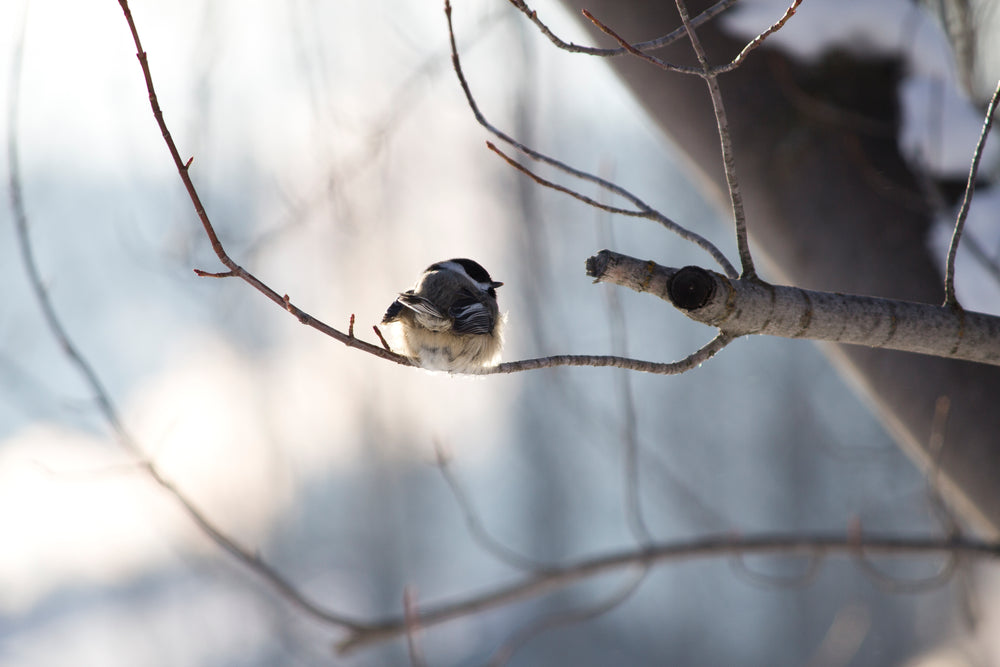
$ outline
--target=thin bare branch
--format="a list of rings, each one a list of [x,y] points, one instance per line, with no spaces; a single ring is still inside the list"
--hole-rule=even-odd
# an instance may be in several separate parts
[[[718,82],[710,67],[704,50],[697,36],[684,4],[682,0],[676,0],[677,7],[701,68],[682,68],[663,61],[640,51],[630,44],[609,27],[585,10],[584,15],[603,31],[615,39],[631,54],[653,65],[669,71],[699,75],[706,82],[712,102],[722,152],[723,162],[735,224],[738,250],[742,267],[741,278],[754,278],[756,273],[749,247],[745,214],[740,186],[735,171],[735,162],[729,126]]]
[[[403,365],[412,365],[412,360],[378,346],[348,335],[326,324],[291,304],[285,298],[238,264],[227,254],[206,212],[190,176],[188,167],[190,160],[186,162],[182,159],[164,119],[155,91],[147,56],[142,46],[127,0],[119,0],[131,33],[145,81],[152,112],[192,204],[216,255],[229,271],[215,274],[197,270],[198,275],[217,277],[237,277],[248,283],[280,307],[289,311],[303,324],[311,327],[350,347],[358,349],[383,359]]]
[[[20,54],[23,46],[17,49],[11,85],[8,131],[7,136],[10,198],[21,256],[36,301],[42,310],[47,326],[72,365],[81,375],[93,394],[102,417],[108,423],[120,445],[138,461],[137,465],[162,489],[172,496],[198,528],[218,546],[266,582],[287,601],[316,619],[353,631],[363,630],[366,625],[346,615],[326,609],[304,596],[273,568],[262,560],[253,552],[235,541],[209,520],[199,508],[168,479],[164,476],[154,462],[147,459],[142,449],[120,417],[120,413],[96,371],[73,341],[60,319],[45,288],[30,239],[28,219],[23,199],[18,151],[18,98],[20,79]],[[125,0],[120,1],[131,23]]]
[[[700,235],[687,229],[655,210],[640,204],[636,210],[614,207],[586,196],[570,188],[555,183],[543,178],[519,163],[499,149],[493,142],[487,141],[488,148],[500,156],[511,166],[532,178],[536,183],[563,193],[593,207],[610,213],[632,217],[639,217],[649,219],[659,223],[663,226],[683,239],[695,244],[705,250],[727,274],[735,277],[739,274],[721,251],[712,243]]]
[[[886,574],[872,563],[869,558],[861,536],[860,521],[855,520],[848,528],[848,536],[856,542],[855,557],[862,571],[866,573],[879,588],[890,593],[918,593],[930,591],[947,583],[956,571],[962,555],[957,551],[945,551],[946,559],[937,572],[929,576],[912,579],[904,579]],[[950,537],[946,539],[961,539],[956,537]]]
[[[380,341],[384,349],[391,352],[391,348],[381,332],[381,331],[377,325],[373,325],[373,330],[377,337]]]
[[[417,604],[416,593],[412,587],[408,587],[404,590],[403,599],[404,617],[406,624],[406,635],[408,655],[409,655],[411,667],[426,667],[426,662],[418,642],[418,637],[420,629],[419,619],[416,612]]]
[[[506,161],[509,165],[533,179],[538,184],[570,196],[592,207],[614,214],[636,217],[649,217],[649,213],[645,211],[616,207],[600,202],[577,191],[545,179],[521,164],[498,148],[495,144],[488,140],[486,144],[488,148]],[[667,220],[667,226],[676,225],[671,221]]]
[[[647,361],[615,356],[575,355],[561,355],[502,363],[497,366],[482,369],[476,373],[481,375],[502,374],[562,366],[614,367],[655,374],[670,375],[681,374],[695,368],[709,359],[731,342],[732,338],[721,333],[695,352],[679,361],[664,363]]]
[[[481,126],[496,137],[530,158],[553,167],[576,178],[596,185],[632,203],[639,210],[647,214],[643,216],[658,222],[669,230],[705,249],[720,265],[729,274],[733,270],[731,265],[720,251],[707,241],[655,210],[629,191],[596,175],[573,168],[560,161],[539,152],[519,142],[490,123],[480,110],[464,74],[458,52],[451,14],[452,10],[450,0],[445,0],[445,12],[447,20],[452,56],[453,67],[473,115]],[[569,193],[568,189],[556,187],[560,191]]]
[[[627,524],[637,544],[644,545],[653,542],[652,534],[646,523],[642,505],[640,453],[635,397],[630,372],[615,373],[619,389],[615,392],[621,398],[621,441],[623,452],[623,468],[624,502]],[[619,290],[606,290],[606,298],[612,349],[620,355],[627,355],[629,344],[628,328]],[[615,226],[598,211],[601,232],[599,242],[604,241],[603,245],[615,246]]]
[[[436,442],[434,444],[437,467],[449,488],[463,516],[468,531],[479,546],[498,560],[516,569],[529,572],[536,572],[551,569],[554,565],[534,560],[511,549],[494,538],[486,529],[463,487],[451,470],[449,458],[440,443]]]
[[[962,531],[961,523],[956,515],[945,501],[941,481],[941,461],[944,454],[946,441],[945,432],[951,405],[950,397],[942,395],[936,401],[927,448],[931,469],[927,474],[927,492],[931,510],[933,514],[941,523],[947,536],[959,536]]]
[[[698,60],[703,70],[703,77],[708,87],[716,119],[725,172],[735,224],[738,250],[742,269],[741,278],[753,279],[757,276],[750,251],[746,219],[740,185],[736,175],[734,153],[727,115],[716,76],[711,73],[706,53],[691,22],[684,0],[674,0]]]
[[[761,33],[745,46],[737,56],[728,64],[713,68],[712,73],[714,75],[731,71],[739,67],[751,52],[757,48],[771,35],[781,29],[784,25],[795,13],[798,7],[803,0],[794,0],[781,18]],[[691,21],[692,27],[697,27],[693,21]]]
[[[967,558],[1000,558],[1000,544],[962,538],[908,537],[885,535],[860,535],[849,532],[834,534],[763,534],[755,536],[738,536],[731,533],[703,537],[690,541],[665,543],[585,559],[461,600],[427,608],[420,612],[419,621],[423,628],[554,591],[607,572],[634,566],[651,566],[682,560],[723,556],[776,554],[809,556],[815,554],[856,556],[860,549],[867,555],[907,556],[926,556],[936,554],[953,554]],[[406,631],[405,619],[394,617],[373,624],[369,629],[351,633],[337,646],[339,652],[344,653],[400,635]]]
[[[676,65],[668,62],[644,52],[637,48],[621,37],[613,30],[608,26],[596,18],[588,11],[585,8],[581,13],[603,32],[617,41],[626,52],[648,63],[665,70],[677,73],[703,76],[703,71],[696,67]]]
[[[742,553],[735,553],[731,559],[733,570],[741,578],[752,584],[769,588],[803,588],[813,583],[821,570],[824,559],[824,553],[819,550],[809,556],[808,564],[802,572],[788,575],[778,575],[756,571],[749,567]]]
[[[491,667],[501,667],[509,662],[515,652],[524,646],[530,640],[546,632],[557,628],[586,622],[614,610],[630,598],[644,581],[649,569],[644,567],[618,591],[605,600],[583,608],[554,613],[538,621],[530,623],[517,632],[495,651],[487,664]]]
[[[511,4],[521,11],[556,47],[566,51],[596,56],[608,57],[622,55],[628,53],[627,49],[623,47],[607,49],[603,48],[587,47],[564,41],[554,34],[545,23],[538,18],[537,13],[521,0],[510,0]],[[650,51],[670,45],[685,36],[685,30],[682,26],[665,35],[655,39],[637,43],[633,45],[638,51]],[[691,21],[692,25],[696,27],[704,24],[735,4],[739,0],[722,0],[702,12]]]
[[[949,248],[946,265],[945,288],[945,296],[944,305],[954,307],[960,307],[955,291],[955,260],[974,192],[979,165],[984,147],[992,126],[993,118],[1000,100],[1000,79],[988,105],[982,129],[976,146],[961,206],[958,214]]]

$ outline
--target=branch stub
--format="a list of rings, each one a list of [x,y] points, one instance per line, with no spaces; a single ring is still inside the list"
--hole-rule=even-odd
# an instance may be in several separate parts
[[[668,290],[670,301],[677,307],[684,310],[695,310],[704,306],[713,295],[715,282],[707,271],[697,266],[687,266],[678,270],[670,280]]]

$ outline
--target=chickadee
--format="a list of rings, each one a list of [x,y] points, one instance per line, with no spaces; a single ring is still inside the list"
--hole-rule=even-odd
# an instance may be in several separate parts
[[[427,268],[413,288],[400,294],[387,310],[382,320],[382,324],[399,323],[399,344],[401,353],[416,360],[424,369],[454,372],[472,372],[498,363],[502,344],[501,330],[505,319],[499,312],[496,291],[504,283],[494,281],[483,267],[473,260],[461,258],[436,263]]]

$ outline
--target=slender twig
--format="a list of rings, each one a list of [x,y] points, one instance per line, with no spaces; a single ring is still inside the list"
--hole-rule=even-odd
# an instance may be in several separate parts
[[[824,553],[819,550],[810,555],[808,563],[803,572],[787,575],[779,575],[761,572],[750,568],[742,553],[735,553],[730,560],[733,570],[739,577],[752,584],[769,588],[803,588],[814,582],[820,572],[824,559]]]
[[[753,279],[757,276],[749,246],[746,218],[739,181],[736,176],[734,153],[727,115],[716,76],[711,73],[706,53],[691,22],[684,0],[674,0],[698,60],[704,71],[704,79],[707,85],[715,114],[722,153],[724,169],[732,207],[736,231],[738,251],[742,269],[741,278]]]
[[[625,216],[640,217],[649,217],[648,211],[629,209],[612,206],[599,201],[570,188],[545,179],[507,155],[492,142],[487,140],[487,148],[495,153],[503,159],[512,167],[528,176],[538,184],[565,194],[595,208],[611,213]],[[667,220],[665,225],[674,225],[673,221]]]
[[[942,395],[935,401],[935,408],[926,450],[928,454],[930,469],[926,475],[928,500],[933,514],[941,522],[945,532],[949,536],[959,536],[963,530],[958,518],[945,501],[941,481],[941,462],[944,455],[946,442],[945,433],[952,400],[948,396]]]
[[[900,556],[924,556],[943,553],[961,556],[995,559],[1000,557],[1000,544],[963,538],[905,537],[886,535],[860,535],[854,532],[831,534],[763,534],[755,536],[740,536],[730,533],[706,536],[691,541],[664,543],[580,560],[465,599],[426,608],[420,612],[419,621],[423,628],[554,591],[596,576],[627,567],[656,565],[671,561],[699,558],[773,554],[810,556],[814,554],[856,556],[862,551],[865,555]],[[338,650],[343,653],[400,635],[406,631],[405,619],[393,616],[375,624],[369,629],[352,633],[338,644]]]
[[[609,27],[585,10],[584,15],[603,31],[611,36],[633,55],[649,63],[665,69],[687,73],[696,72],[707,84],[712,102],[722,153],[724,167],[735,225],[737,245],[742,267],[741,277],[751,279],[757,277],[749,247],[745,213],[740,186],[735,171],[735,161],[728,121],[717,79],[710,67],[704,50],[692,24],[685,6],[682,0],[675,0],[678,10],[701,67],[700,69],[682,70],[638,50]]]
[[[643,216],[659,223],[672,232],[706,250],[728,274],[732,268],[721,252],[706,240],[656,211],[632,193],[617,185],[590,173],[579,170],[535,150],[519,142],[490,123],[480,110],[464,74],[458,52],[451,14],[452,10],[450,0],[445,0],[444,5],[447,20],[452,56],[453,67],[472,113],[481,126],[500,140],[527,156],[581,180],[592,183],[610,192],[627,200],[647,215]]]
[[[684,239],[697,245],[707,252],[720,266],[727,274],[736,277],[738,273],[729,261],[717,247],[702,236],[679,225],[656,210],[640,205],[637,210],[614,207],[589,197],[570,188],[555,183],[543,178],[519,163],[499,149],[496,145],[487,140],[487,147],[501,157],[511,166],[525,174],[541,185],[566,194],[595,208],[611,213],[631,217],[639,217],[648,219],[658,222],[666,228]]]
[[[377,337],[380,341],[383,347],[387,351],[391,351],[391,348],[378,326],[374,324],[373,330]]]
[[[946,265],[945,288],[945,296],[944,305],[954,307],[960,307],[955,291],[955,260],[974,192],[979,165],[985,144],[993,122],[993,118],[1000,100],[1000,80],[992,96],[988,105],[982,129],[975,150],[961,206],[956,221],[949,248]]]
[[[653,541],[652,534],[646,523],[642,504],[639,443],[635,397],[630,372],[616,373],[618,384],[617,394],[621,400],[621,441],[623,452],[623,468],[624,504],[627,524],[638,545],[648,544]],[[628,328],[619,290],[606,290],[606,298],[612,347],[618,353],[624,355],[628,353],[629,341]],[[615,246],[615,229],[606,216],[599,215],[600,243],[607,246]]]
[[[615,609],[628,600],[638,589],[648,573],[648,568],[644,567],[618,590],[605,600],[582,608],[554,613],[538,621],[532,622],[518,631],[498,648],[487,663],[488,667],[501,667],[509,662],[515,652],[524,646],[530,640],[550,630],[569,625],[573,625],[594,619]]]
[[[416,612],[417,606],[417,600],[415,591],[411,586],[404,589],[403,599],[404,617],[406,624],[406,632],[407,648],[410,661],[411,667],[426,667],[426,662],[418,642],[418,637],[420,630],[419,619]]]
[[[141,447],[120,418],[120,413],[100,377],[69,335],[58,315],[43,282],[30,238],[28,219],[23,199],[18,151],[18,97],[20,81],[22,44],[16,51],[11,87],[7,138],[10,198],[21,257],[36,301],[40,307],[49,329],[68,358],[90,388],[102,417],[109,425],[120,445],[137,460],[138,467],[144,470],[156,484],[174,498],[199,529],[218,546],[269,584],[287,601],[316,619],[353,631],[360,631],[367,627],[363,623],[346,615],[323,608],[303,595],[272,567],[260,559],[254,552],[238,543],[210,521],[200,509],[163,474],[153,461],[147,459]]]
[[[551,569],[553,565],[534,560],[515,551],[494,538],[489,532],[473,506],[464,488],[451,470],[449,457],[439,442],[434,442],[437,467],[445,481],[462,514],[468,531],[479,546],[500,561],[516,569],[529,572],[536,572]]]
[[[537,13],[521,0],[510,0],[511,4],[521,11],[556,47],[569,52],[606,57],[622,55],[629,52],[625,47],[614,48],[603,48],[587,47],[564,41],[554,34],[549,27],[538,18]],[[670,45],[685,36],[685,30],[682,26],[663,36],[655,39],[636,43],[632,46],[641,51],[650,51]],[[692,25],[697,27],[707,22],[735,4],[739,0],[722,0],[702,12],[691,21]]]
[[[181,157],[167,126],[156,95],[146,52],[143,50],[138,31],[126,0],[119,0],[131,33],[145,81],[152,112],[192,204],[216,256],[230,271],[214,274],[199,270],[194,271],[199,275],[217,277],[237,277],[248,283],[280,307],[289,311],[302,323],[315,329],[350,347],[356,348],[383,359],[403,365],[412,365],[412,361],[406,357],[346,334],[324,323],[293,305],[281,295],[238,264],[228,255],[213,226],[190,177],[188,165]]]
[[[713,75],[731,71],[739,67],[751,52],[757,48],[771,35],[781,29],[784,25],[795,13],[798,7],[803,0],[794,0],[781,18],[749,42],[733,60],[728,64],[716,67],[711,70]],[[695,22],[692,20],[689,25],[696,28]]]
[[[927,577],[912,579],[905,579],[889,575],[879,569],[869,560],[866,548],[863,543],[860,520],[856,519],[849,524],[848,535],[856,544],[855,555],[861,570],[866,573],[879,588],[890,593],[918,593],[925,592],[938,588],[949,581],[957,569],[962,555],[957,551],[945,551],[946,559],[937,572]],[[953,540],[962,539],[958,536],[952,536],[945,539]]]
[[[586,18],[592,22],[603,32],[617,41],[626,52],[644,61],[667,71],[684,74],[696,75],[700,76],[703,74],[703,70],[696,67],[676,65],[651,55],[639,49],[622,38],[611,28],[594,17],[588,10],[584,9],[582,13]]]
[[[630,370],[655,374],[672,375],[681,374],[699,366],[717,353],[733,340],[729,335],[719,334],[697,351],[679,361],[665,363],[640,360],[615,356],[573,355],[560,355],[502,363],[497,366],[485,368],[475,373],[484,375],[493,374],[504,374],[560,366],[581,366],[625,368]]]
[[[421,100],[432,88],[426,86],[426,82],[439,74],[439,70],[450,63],[450,49],[446,48],[431,52],[407,74],[405,79],[386,95],[386,102],[377,109],[367,111],[363,135],[358,137],[357,148],[345,156],[332,154],[336,159],[323,167],[323,172],[318,183],[308,188],[305,195],[289,203],[288,208],[274,225],[260,233],[242,247],[243,253],[249,262],[265,248],[270,247],[287,232],[301,225],[315,207],[328,197],[334,201],[344,192],[355,192],[354,182],[378,163],[379,156],[384,153],[392,137],[403,125],[403,121],[421,106]],[[483,43],[485,37],[512,18],[501,6],[480,16],[472,34],[466,40],[466,48],[471,50]],[[317,110],[318,115],[326,112]]]

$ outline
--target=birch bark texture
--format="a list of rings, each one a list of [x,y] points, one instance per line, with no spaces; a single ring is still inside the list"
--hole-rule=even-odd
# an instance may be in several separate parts
[[[691,319],[716,328],[734,338],[754,334],[807,339],[904,351],[1000,366],[1000,317],[951,307],[859,295],[807,290],[799,287],[771,285],[758,279],[731,279],[717,272],[694,266],[677,269],[604,250],[587,260],[587,273],[598,282],[608,282],[655,295],[671,303]]]
[[[896,142],[898,64],[890,60],[859,60],[840,55],[809,65],[796,63],[764,45],[735,70],[718,78],[727,110],[751,238],[765,279],[810,289],[868,295],[935,304],[943,300],[943,279],[926,245],[932,210],[920,195],[919,181],[901,159]],[[988,536],[1000,536],[1000,412],[1000,367],[853,345],[821,345],[835,366],[861,393],[904,450],[924,469],[934,474],[951,505]],[[611,58],[610,65],[663,131],[690,159],[692,168],[722,205],[728,199],[711,104],[701,79],[659,71],[632,57]],[[673,4],[652,0],[561,0],[573,14],[585,8],[628,40],[638,41],[669,32],[680,23]],[[714,20],[697,29],[712,64],[725,63],[745,45],[724,33]],[[936,401],[944,395],[951,400],[940,453],[930,449]],[[689,44],[681,42],[656,52],[662,59],[681,64],[695,64]],[[595,28],[581,19],[596,46],[617,46]],[[689,0],[689,11],[694,15],[713,3],[708,0]]]

